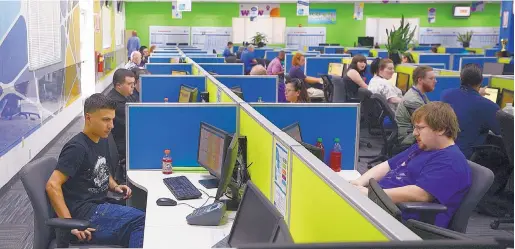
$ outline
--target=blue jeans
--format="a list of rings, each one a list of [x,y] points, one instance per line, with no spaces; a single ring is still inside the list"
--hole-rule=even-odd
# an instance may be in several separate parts
[[[145,213],[135,208],[106,203],[98,205],[96,210],[89,220],[91,223],[91,227],[96,229],[96,231],[92,233],[92,240],[89,242],[93,244],[118,245],[131,248],[143,248],[143,241],[145,221]]]

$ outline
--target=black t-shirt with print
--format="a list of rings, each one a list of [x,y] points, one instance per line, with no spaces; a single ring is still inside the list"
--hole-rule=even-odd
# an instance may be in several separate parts
[[[67,206],[73,218],[82,219],[89,219],[98,204],[104,203],[106,199],[109,183],[109,167],[110,163],[108,141],[101,138],[98,143],[93,142],[91,139],[81,132],[69,140],[64,146],[59,157],[56,169],[69,177],[62,187],[64,198]]]

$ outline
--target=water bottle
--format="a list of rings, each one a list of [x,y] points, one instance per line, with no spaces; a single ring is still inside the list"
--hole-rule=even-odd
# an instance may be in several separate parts
[[[258,97],[258,102],[263,102],[262,99],[262,97]]]
[[[330,154],[330,167],[333,171],[337,172],[340,172],[341,170],[341,147],[339,138],[335,138],[334,140],[335,144],[334,143],[333,149]]]
[[[323,141],[322,138],[317,138],[317,144],[316,142],[315,147],[320,148],[322,152],[322,158],[325,158],[325,150],[323,145]]]
[[[164,98],[164,102],[167,103],[168,102],[168,98]]]
[[[172,158],[170,155],[170,150],[168,149],[167,148],[164,152],[165,154],[162,159],[162,173],[165,174],[171,174],[173,173],[172,168]]]
[[[504,106],[503,111],[512,115],[514,114],[514,110],[513,105],[512,103],[506,103],[505,108]]]

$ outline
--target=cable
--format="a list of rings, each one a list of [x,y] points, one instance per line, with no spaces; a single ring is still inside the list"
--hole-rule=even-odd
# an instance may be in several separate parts
[[[186,205],[194,209],[196,209],[196,208],[190,205],[191,204],[183,203],[178,203],[177,206],[180,205]]]
[[[206,192],[202,189],[198,188],[199,191],[201,191],[210,198],[216,198],[212,196],[211,196]]]

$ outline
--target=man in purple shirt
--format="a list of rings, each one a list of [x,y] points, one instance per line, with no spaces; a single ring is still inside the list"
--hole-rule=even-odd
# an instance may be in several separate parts
[[[284,69],[282,65],[283,60],[284,62],[285,57],[285,53],[284,51],[280,51],[277,57],[272,60],[269,64],[267,70],[267,74],[270,75],[284,75]]]
[[[371,169],[356,180],[351,181],[363,194],[368,195],[367,186],[371,177],[375,179],[394,203],[411,202],[433,202],[442,204],[447,207],[447,211],[436,216],[435,225],[446,228],[461,203],[471,184],[471,172],[467,160],[454,141],[456,139],[459,127],[456,115],[450,105],[442,102],[432,102],[419,108],[412,114],[412,122],[414,126],[413,133],[417,142],[405,151]],[[403,213],[403,219],[417,219],[418,214]]]

